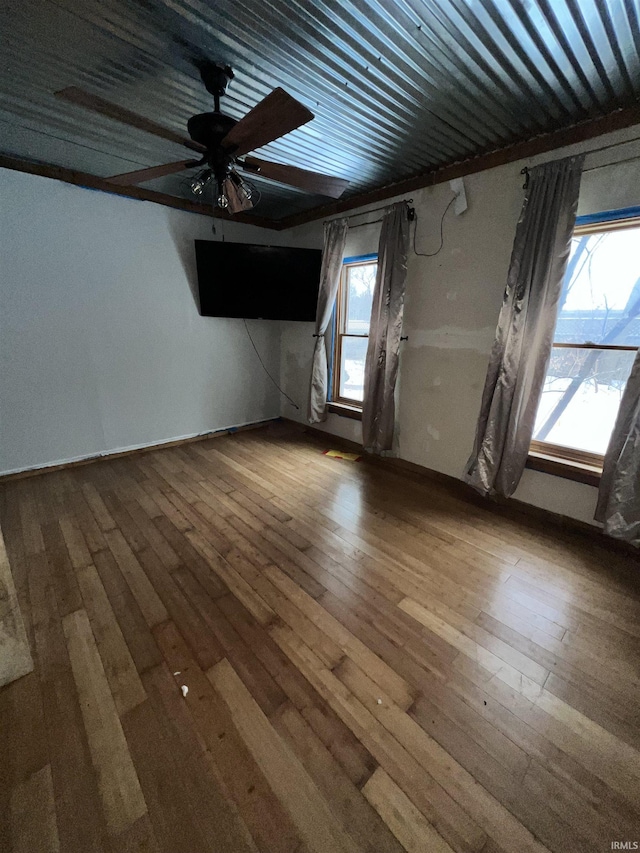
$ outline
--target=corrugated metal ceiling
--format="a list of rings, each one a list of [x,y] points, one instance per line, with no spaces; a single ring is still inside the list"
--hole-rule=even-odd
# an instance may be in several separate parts
[[[222,0],[214,3],[201,0],[24,0],[5,4],[0,15],[2,38],[2,75],[0,85],[0,150],[6,154],[106,176],[183,158],[185,149],[54,99],[53,91],[75,84],[183,133],[190,115],[213,108],[192,61],[200,56],[233,65],[235,75],[222,110],[237,119],[279,84],[315,112],[316,120],[259,151],[261,157],[350,179],[349,196],[447,163],[636,103],[640,92],[640,6],[636,0],[344,0]],[[255,213],[275,219],[325,203],[325,199],[261,180],[262,201]],[[193,199],[183,175],[157,180],[147,186]]]

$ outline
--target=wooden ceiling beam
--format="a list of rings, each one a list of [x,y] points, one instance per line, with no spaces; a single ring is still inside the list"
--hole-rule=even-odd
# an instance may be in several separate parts
[[[0,154],[0,167],[20,172],[42,176],[78,186],[135,199],[147,201],[185,211],[225,220],[243,223],[279,231],[278,221],[241,213],[232,215],[210,205],[136,186],[121,186],[99,177],[86,173],[50,164],[36,163],[7,156]]]
[[[406,194],[460,177],[483,171],[578,143],[640,123],[640,105],[618,110],[605,116],[588,120],[564,129],[554,131],[461,161],[454,162],[360,194],[278,220],[278,229],[283,230],[376,203],[397,196]]]

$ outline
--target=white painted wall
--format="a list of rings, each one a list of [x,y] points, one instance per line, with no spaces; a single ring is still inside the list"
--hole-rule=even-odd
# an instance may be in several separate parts
[[[589,151],[640,137],[640,125],[582,144],[466,177],[465,182],[469,208],[461,217],[446,214],[444,249],[433,259],[409,255],[404,332],[410,336],[402,351],[397,402],[397,456],[458,478],[471,451],[488,361],[503,294],[514,236],[523,198],[521,168],[579,151]],[[579,214],[640,204],[640,159],[626,159],[640,154],[640,143],[631,142],[587,156],[580,195]],[[592,523],[597,489],[546,474],[526,470],[515,496],[519,500]],[[286,390],[307,406],[311,351],[313,347],[312,328],[283,323],[281,379]],[[412,193],[418,217],[417,247],[420,252],[434,252],[438,247],[440,218],[451,197],[448,183]],[[377,251],[379,224],[350,230],[346,256]],[[349,439],[361,441],[360,423],[332,415],[321,428]],[[322,245],[322,224],[298,228],[298,238],[304,245]],[[292,418],[297,414],[284,406],[281,412]],[[355,221],[378,218],[378,213]]]
[[[147,203],[87,190],[39,177],[0,169],[0,472],[30,468],[276,417],[280,411],[279,393],[264,373],[246,335],[242,321],[199,317],[193,295],[195,285],[194,239],[225,239],[259,243],[286,244],[292,236],[234,223],[217,223],[218,236],[214,238],[209,218]],[[253,337],[270,372],[277,377],[280,363],[280,323],[249,320]]]

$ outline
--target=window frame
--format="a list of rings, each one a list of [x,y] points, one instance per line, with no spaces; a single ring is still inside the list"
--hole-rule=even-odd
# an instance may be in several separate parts
[[[532,439],[528,455],[535,460],[549,459],[561,466],[565,466],[569,470],[582,469],[600,476],[604,462],[604,455],[543,441]],[[578,218],[571,237],[636,228],[640,227],[640,208],[628,208],[615,211],[610,211]],[[552,348],[591,349],[610,351],[636,351],[640,348],[628,345],[600,344],[589,342],[578,344],[553,341]]]
[[[369,334],[364,335],[350,334],[346,332],[348,288],[347,283],[349,268],[377,264],[378,258],[377,252],[363,255],[347,257],[343,260],[335,306],[332,330],[331,389],[331,398],[329,402],[329,407],[339,408],[355,413],[361,413],[363,402],[340,396],[342,352],[343,338],[363,338],[368,340]]]

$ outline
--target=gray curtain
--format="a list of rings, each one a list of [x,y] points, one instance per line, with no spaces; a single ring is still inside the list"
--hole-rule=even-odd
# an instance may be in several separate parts
[[[395,401],[394,396],[399,360],[400,340],[402,329],[409,235],[408,205],[401,201],[387,209],[383,218],[379,243],[377,275],[374,292],[365,370],[362,426],[364,447],[370,452],[379,453],[392,448],[395,419]]]
[[[324,223],[324,246],[317,306],[315,334],[315,344],[313,353],[308,414],[308,421],[312,424],[326,420],[327,414],[326,409],[328,390],[328,353],[325,337],[325,333],[329,324],[334,307],[341,273],[348,225],[345,218]]]
[[[473,450],[463,478],[481,493],[509,496],[515,491],[525,466],[534,426],[537,409],[551,352],[559,298],[570,251],[571,237],[574,226],[584,156],[579,156],[544,164],[531,169],[521,215],[518,222],[506,287],[485,383]]]
[[[605,457],[595,516],[596,520],[603,522],[605,532],[613,537],[628,541],[636,546],[640,546],[640,351],[636,356],[632,370],[625,388],[614,428]]]

